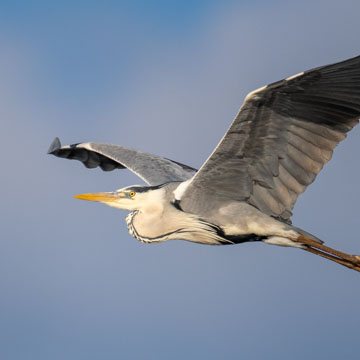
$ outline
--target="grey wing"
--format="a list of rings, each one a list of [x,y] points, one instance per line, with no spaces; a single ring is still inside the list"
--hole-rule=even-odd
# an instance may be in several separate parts
[[[105,171],[127,168],[133,172],[150,185],[157,185],[168,182],[175,181],[183,181],[191,178],[196,169],[186,165],[158,156],[137,150],[121,146],[108,144],[91,142],[62,146],[58,138],[55,138],[49,149],[48,153],[59,157],[78,160],[82,162],[87,168],[94,168],[98,166]]]
[[[334,148],[359,121],[360,113],[360,56],[345,61],[307,71],[259,89],[248,95],[235,119],[215,150],[190,182],[181,199],[181,205],[186,211],[203,214],[213,208],[213,202],[245,201],[269,215],[290,223],[291,212],[298,197],[313,181],[324,165],[331,158]]]

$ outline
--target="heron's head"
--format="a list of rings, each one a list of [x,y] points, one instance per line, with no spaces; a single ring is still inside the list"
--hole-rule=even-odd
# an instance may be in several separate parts
[[[104,192],[83,194],[73,196],[76,198],[84,200],[100,202],[115,208],[126,210],[140,210],[151,207],[162,205],[164,190],[162,187],[156,186],[155,187],[149,186],[133,185],[111,192]]]

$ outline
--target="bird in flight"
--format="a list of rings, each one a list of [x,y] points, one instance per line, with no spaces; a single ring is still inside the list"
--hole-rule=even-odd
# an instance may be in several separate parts
[[[324,245],[323,240],[291,224],[292,210],[298,197],[313,182],[325,163],[329,161],[336,146],[359,121],[360,115],[360,56],[344,61],[306,71],[255,90],[247,95],[238,113],[220,142],[199,170],[172,160],[137,150],[117,145],[91,142],[62,146],[57,137],[50,146],[49,153],[59,157],[79,160],[88,168],[100,167],[104,171],[126,168],[138,175],[148,185],[133,185],[115,191],[75,195],[79,199],[101,202],[113,207],[130,211],[126,218],[129,234],[145,243],[155,243],[175,239],[180,239],[202,244],[223,245],[257,241],[275,245],[295,247],[318,255],[360,272],[360,256],[347,254]]]

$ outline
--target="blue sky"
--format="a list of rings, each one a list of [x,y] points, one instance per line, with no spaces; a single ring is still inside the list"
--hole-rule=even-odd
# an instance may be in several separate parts
[[[260,359],[349,358],[357,355],[360,291],[358,274],[299,250],[256,244],[221,247],[204,246],[178,241],[155,245],[143,245],[128,235],[124,219],[126,213],[98,204],[82,202],[72,198],[73,194],[112,190],[142,181],[127,171],[105,172],[85,169],[80,163],[58,159],[45,154],[55,135],[66,144],[84,141],[102,141],[134,147],[199,167],[221,138],[248,91],[307,69],[360,54],[358,18],[360,3],[354,0],[276,1],[74,1],[3,1],[0,5],[0,142],[3,164],[0,180],[2,195],[0,206],[0,358],[8,360],[40,359]],[[360,129],[356,127],[336,150],[332,160],[298,201],[292,222],[325,240],[330,246],[352,253],[360,253],[358,230],[359,169],[358,162]]]

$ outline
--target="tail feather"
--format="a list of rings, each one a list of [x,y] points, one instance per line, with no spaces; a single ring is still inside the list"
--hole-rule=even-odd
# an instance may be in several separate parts
[[[292,226],[293,229],[300,234],[306,238],[307,238],[320,244],[322,244],[325,242],[315,236],[302,229]]]

